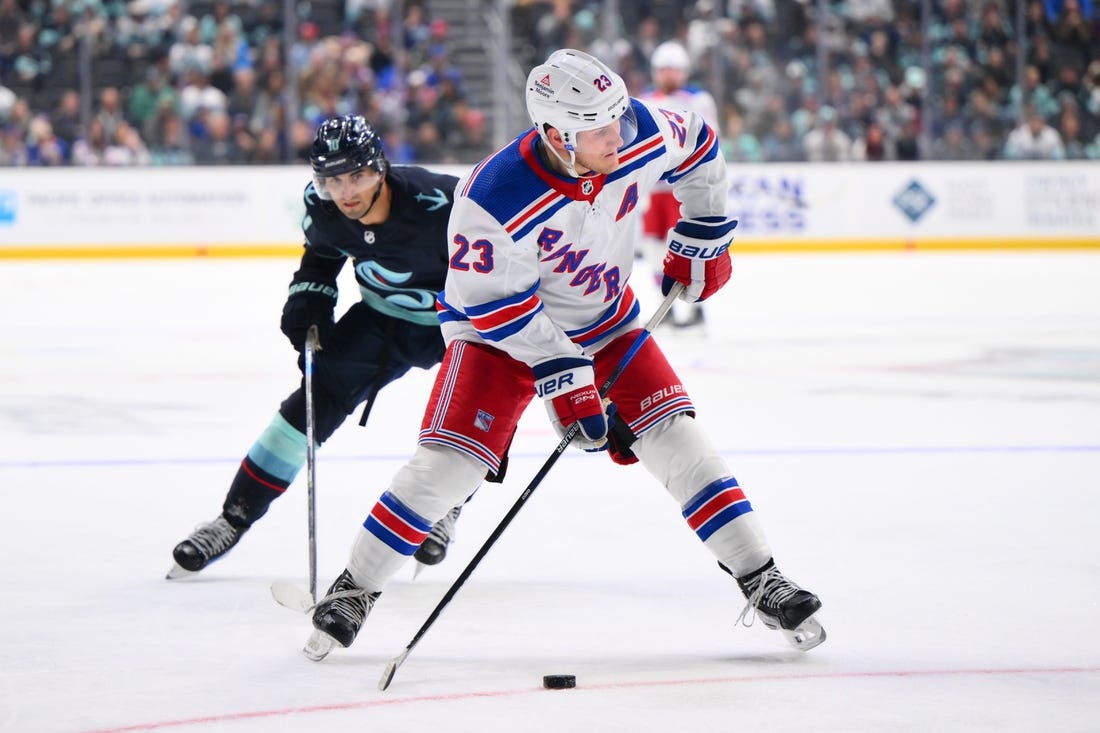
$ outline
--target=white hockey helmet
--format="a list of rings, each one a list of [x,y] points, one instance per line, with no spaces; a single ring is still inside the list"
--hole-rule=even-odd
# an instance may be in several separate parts
[[[650,59],[651,69],[656,70],[669,68],[689,72],[691,67],[691,63],[689,55],[685,48],[677,41],[666,41],[657,46]]]
[[[627,88],[623,79],[602,62],[587,53],[571,49],[564,49],[555,52],[542,64],[532,69],[527,80],[526,103],[528,113],[537,131],[549,143],[546,133],[547,126],[556,128],[561,135],[571,159],[568,164],[571,171],[579,133],[604,127],[617,120],[621,120],[620,133],[625,145],[633,141],[637,133],[637,126]]]

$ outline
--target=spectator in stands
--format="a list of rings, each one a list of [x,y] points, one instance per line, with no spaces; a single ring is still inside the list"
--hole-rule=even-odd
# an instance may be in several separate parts
[[[853,139],[851,159],[855,161],[884,161],[896,159],[896,148],[887,138],[883,129],[877,121],[870,120],[862,135]]]
[[[143,166],[152,164],[152,157],[138,131],[124,121],[116,128],[114,138],[108,142],[103,155],[103,164],[113,166]]]
[[[1059,64],[1054,57],[1055,53],[1053,45],[1048,35],[1044,34],[1038,34],[1031,39],[1026,51],[1026,63],[1038,69],[1040,80],[1045,83],[1054,75]],[[990,50],[984,68],[991,73],[996,69],[999,82],[1006,87],[1010,87],[1014,81],[1014,70],[1009,68],[1009,62],[1007,53],[998,47]]]
[[[32,22],[25,22],[18,28],[14,45],[8,57],[6,78],[24,88],[40,90],[51,69],[51,60],[46,52],[36,43],[37,28]]]
[[[721,150],[726,160],[730,162],[764,162],[764,157],[763,149],[758,139],[750,132],[744,129],[743,120],[739,109],[733,104],[727,104],[721,141]]]
[[[1052,21],[1051,38],[1057,48],[1060,63],[1072,65],[1083,68],[1094,59],[1091,47],[1093,39],[1093,27],[1083,11],[1081,0],[1061,0],[1061,9]],[[1086,0],[1085,4],[1089,7],[1091,12],[1091,0]]]
[[[117,130],[126,120],[122,107],[120,90],[113,86],[103,87],[100,93],[97,108],[95,112],[95,118],[101,124],[105,141],[109,141],[115,138]]]
[[[266,128],[259,131],[256,137],[255,145],[251,151],[246,162],[250,164],[274,165],[283,163],[283,156],[279,139],[280,132],[273,128]]]
[[[195,161],[185,127],[174,105],[162,105],[151,120],[148,142],[150,150],[151,165],[193,165]]]
[[[224,93],[210,84],[210,79],[206,72],[196,66],[188,69],[182,78],[183,84],[179,97],[179,104],[181,116],[190,125],[200,110],[215,110],[224,112],[228,105],[228,100]]]
[[[963,109],[961,96],[953,93],[945,93],[941,98],[937,112],[933,117],[931,133],[935,137],[942,137],[949,125],[963,125],[965,121],[965,114]]]
[[[790,119],[784,116],[774,121],[770,129],[766,134],[762,142],[764,160],[771,162],[794,162],[805,161],[805,155],[799,138],[795,133]]]
[[[487,117],[483,111],[463,105],[460,115],[460,127],[457,141],[450,148],[450,152],[455,162],[467,164],[478,162],[491,152]],[[423,158],[423,160],[432,160],[432,158]]]
[[[213,47],[218,45],[220,37],[227,28],[231,30],[231,35],[236,36],[241,30],[243,25],[241,19],[234,10],[233,4],[227,0],[214,0],[209,13],[204,14],[199,21],[200,38],[205,43]]]
[[[54,133],[50,120],[45,114],[39,114],[32,119],[30,124],[27,145],[27,164],[33,166],[59,166],[65,163],[67,152],[63,143]]]
[[[981,124],[989,134],[999,138],[1003,137],[1006,130],[1011,127],[1011,122],[992,102],[984,89],[979,87],[971,91],[968,99],[968,103],[964,110],[965,119],[971,124]]]
[[[1081,120],[1076,108],[1065,108],[1059,117],[1057,130],[1061,136],[1065,149],[1065,159],[1075,160],[1088,159],[1087,144],[1088,139],[1084,134],[1081,128]]]
[[[177,30],[177,41],[170,46],[168,57],[170,72],[180,79],[193,70],[207,74],[213,69],[213,47],[203,42],[201,38],[198,20],[192,16],[186,16],[181,20]]]
[[[837,118],[836,111],[830,106],[826,105],[821,107],[818,113],[816,123],[803,139],[803,145],[809,162],[841,162],[851,160],[852,142],[848,135],[837,127]]]
[[[6,62],[12,55],[17,45],[20,31],[30,20],[29,16],[19,0],[0,0],[0,73],[6,73]]]
[[[1005,49],[1013,37],[1012,27],[1003,15],[1001,5],[991,0],[983,3],[981,8],[977,34],[978,39],[987,50],[993,48]]]
[[[875,112],[875,119],[883,129],[886,137],[892,140],[896,140],[901,137],[903,126],[914,118],[916,110],[903,99],[900,87],[891,84],[884,91],[883,102]]]
[[[882,125],[886,147],[911,160],[921,157],[916,135],[921,111],[931,117],[930,155],[940,157],[951,145],[946,132],[962,122],[979,157],[1000,157],[1025,105],[1034,105],[1058,133],[1067,125],[1078,130],[1064,141],[1067,157],[1088,154],[1100,127],[1100,60],[1095,0],[1026,0],[1025,28],[1016,32],[1013,5],[1002,0],[943,0],[932,4],[932,31],[923,38],[919,4],[871,0],[830,3],[823,19],[812,18],[819,6],[799,0],[668,1],[619,4],[622,41],[607,41],[601,3],[570,0],[527,0],[512,9],[517,51],[534,63],[552,47],[593,45],[617,60],[634,93],[641,92],[643,66],[654,48],[670,36],[685,40],[697,73],[693,78],[725,105],[738,95],[745,130],[755,135],[768,156],[790,157],[798,155],[775,129],[781,119],[789,118],[797,141],[810,125],[824,99],[836,113],[836,128],[867,149],[871,119]],[[5,160],[25,160],[31,118],[46,113],[63,149],[75,150],[79,121],[64,90],[80,88],[77,25],[89,28],[97,98],[102,85],[115,87],[123,114],[148,141],[156,160],[186,158],[171,147],[162,156],[152,139],[179,122],[155,112],[158,97],[142,84],[145,66],[162,66],[162,92],[179,94],[191,84],[189,69],[200,68],[229,101],[231,121],[247,113],[249,145],[241,159],[270,156],[270,145],[260,154],[261,133],[274,129],[278,148],[293,157],[295,142],[286,139],[282,3],[277,0],[82,0],[0,0],[0,81],[33,111],[23,116],[19,154],[7,131]],[[302,110],[311,118],[321,109],[369,110],[405,154],[427,155],[432,146],[414,146],[418,122],[411,116],[405,130],[405,79],[412,70],[434,71],[430,83],[444,89],[428,115],[453,156],[470,110],[461,73],[439,71],[457,67],[447,47],[451,29],[422,1],[404,3],[405,17],[393,20],[385,2],[349,0],[343,22],[322,6],[299,26],[300,42],[290,50],[296,69],[304,69],[317,51],[328,74],[314,100],[316,73],[290,79],[301,90]],[[905,69],[921,69],[924,40],[929,41],[935,64],[926,70],[934,104],[925,110],[922,86],[913,84]],[[1024,80],[1016,79],[1016,48],[1025,48],[1027,69]],[[1066,99],[1076,99],[1076,120],[1067,122]],[[356,41],[337,38],[340,31],[355,28]],[[958,96],[962,110],[953,112],[949,96]],[[820,57],[829,61],[824,74],[815,67]],[[240,71],[255,67],[253,81]],[[105,126],[117,131],[118,115]],[[395,33],[390,24],[396,20],[405,25]]]
[[[1016,160],[1061,160],[1065,158],[1066,153],[1063,141],[1057,130],[1049,125],[1037,108],[1032,106],[1025,108],[1025,121],[1010,133],[1006,142],[1004,154],[1005,158]]]
[[[285,109],[284,102],[286,85],[285,80],[285,75],[281,69],[276,69],[263,76],[250,113],[250,128],[255,131],[270,128],[282,129],[285,123]],[[313,134],[311,130],[310,140]]]
[[[973,123],[970,129],[970,136],[974,153],[974,160],[989,161],[998,159],[1002,157],[1003,137],[999,134],[994,135],[983,123]]]
[[[128,118],[141,132],[144,137],[149,138],[152,121],[158,110],[165,106],[177,107],[179,103],[179,97],[174,87],[168,82],[162,69],[156,66],[147,66],[142,81],[132,88],[128,107]]]
[[[965,136],[965,129],[961,121],[955,121],[945,126],[942,135],[933,140],[929,157],[932,160],[978,160],[978,152],[971,141]]]
[[[62,92],[57,105],[50,118],[54,132],[64,145],[66,163],[71,162],[72,147],[83,134],[82,125],[81,102],[79,93],[73,89],[67,89]]]
[[[154,0],[131,0],[127,6],[127,12],[120,15],[114,25],[113,41],[116,45],[116,55],[138,62],[144,62],[171,43],[171,27],[165,22],[169,17]]]
[[[234,137],[230,119],[223,109],[204,109],[199,112],[199,117],[203,123],[203,134],[194,139],[192,147],[195,157],[195,162],[200,165],[228,165],[242,162],[244,157]]]
[[[1051,117],[1057,113],[1058,105],[1051,91],[1043,82],[1038,68],[1033,65],[1026,65],[1022,84],[1014,84],[1009,91],[1009,102],[1012,113],[1018,119],[1024,116],[1028,107],[1034,108],[1042,117]]]
[[[29,164],[29,159],[24,139],[13,126],[0,126],[0,166],[11,167],[21,167]]]
[[[246,119],[251,118],[259,103],[260,91],[257,86],[257,79],[255,70],[250,64],[234,69],[232,81],[227,100],[227,111],[230,116],[244,115]]]
[[[895,156],[898,160],[907,161],[914,161],[921,160],[924,156],[919,137],[918,119],[914,115],[903,123],[898,137],[894,141]]]
[[[105,165],[105,154],[107,143],[102,120],[95,116],[90,122],[87,135],[75,142],[72,153],[72,161],[74,165],[91,167]]]

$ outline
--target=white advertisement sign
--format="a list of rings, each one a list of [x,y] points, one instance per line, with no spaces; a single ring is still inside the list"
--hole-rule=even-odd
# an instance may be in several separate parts
[[[730,208],[740,219],[734,242],[734,251],[1051,247],[1100,247],[1100,164],[1092,162],[994,163],[730,164]],[[295,253],[301,246],[302,191],[311,176],[307,166],[239,167],[38,169],[0,169],[0,257]],[[460,176],[467,167],[430,166]]]
[[[1016,163],[977,164],[885,163],[730,166],[730,206],[740,220],[734,246],[781,244],[798,248],[844,249],[909,247],[1100,246],[1100,165],[1090,162]]]

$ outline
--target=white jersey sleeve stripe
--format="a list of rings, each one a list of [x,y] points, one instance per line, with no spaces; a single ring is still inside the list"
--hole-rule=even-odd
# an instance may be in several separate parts
[[[700,138],[704,138],[701,143],[697,143],[695,153],[676,169],[673,175],[668,179],[673,182],[678,178],[682,177],[701,164],[710,160],[717,154],[719,148],[717,137],[712,128],[708,125],[701,131]]]

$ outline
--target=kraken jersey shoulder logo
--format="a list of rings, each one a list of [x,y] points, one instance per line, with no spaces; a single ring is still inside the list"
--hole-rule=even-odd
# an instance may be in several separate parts
[[[415,195],[416,200],[422,202],[429,202],[431,205],[427,207],[427,211],[434,211],[448,204],[449,200],[446,194],[438,188],[434,188],[434,196],[420,192]]]
[[[374,244],[376,240],[375,233],[369,229],[364,231],[364,241],[369,245]]]

